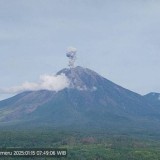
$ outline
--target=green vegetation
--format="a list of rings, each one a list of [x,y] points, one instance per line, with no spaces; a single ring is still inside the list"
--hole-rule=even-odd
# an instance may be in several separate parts
[[[62,131],[46,129],[28,130],[11,130],[13,131],[7,130],[2,130],[1,128],[0,135],[0,147],[23,147],[48,148],[52,147],[59,148],[67,148],[68,152],[67,158],[59,158],[56,159],[68,160],[160,160],[160,137],[157,136],[141,134],[141,136],[135,135],[134,134],[130,135],[120,135],[105,133],[82,132],[68,131]],[[44,160],[48,160],[55,159],[57,158],[27,158],[29,160],[35,159]],[[1,159],[11,160],[18,159],[22,160],[26,158],[0,158]]]

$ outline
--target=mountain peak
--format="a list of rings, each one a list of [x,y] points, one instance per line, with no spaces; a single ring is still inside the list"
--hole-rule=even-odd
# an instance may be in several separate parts
[[[160,93],[155,92],[151,92],[143,96],[146,98],[153,101],[160,101]]]
[[[80,75],[86,73],[86,74],[95,75],[95,76],[99,74],[90,69],[79,66],[76,67],[72,68],[65,68],[61,70],[56,74],[58,75],[64,73],[66,76],[67,74],[72,72],[72,74],[79,74]]]
[[[74,68],[65,68],[61,70],[57,73],[57,75],[64,74],[65,74],[65,76],[69,79],[70,83],[70,88],[75,88],[79,90],[89,90],[93,91],[97,89],[97,85],[99,84],[98,81],[98,79],[102,79],[102,77],[100,75],[93,71],[87,68],[83,68],[83,67],[78,66]]]

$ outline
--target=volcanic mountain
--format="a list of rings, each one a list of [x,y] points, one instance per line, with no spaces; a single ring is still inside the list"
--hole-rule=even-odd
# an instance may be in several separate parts
[[[83,128],[114,129],[127,129],[140,129],[145,128],[160,129],[159,125],[160,119],[160,107],[147,98],[124,88],[112,82],[101,76],[95,72],[89,69],[78,66],[74,68],[67,68],[63,69],[57,73],[57,75],[64,74],[68,78],[70,83],[68,87],[58,92],[46,90],[32,91],[27,91],[19,94],[11,98],[4,100],[0,102],[0,125],[11,125],[15,124],[20,126],[25,124],[27,126],[49,126],[57,128],[62,127]]]

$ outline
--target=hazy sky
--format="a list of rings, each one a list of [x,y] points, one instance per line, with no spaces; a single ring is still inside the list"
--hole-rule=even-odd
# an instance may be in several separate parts
[[[36,82],[41,74],[51,74],[55,73],[61,69],[67,67],[68,60],[65,56],[66,48],[72,46],[77,48],[77,60],[76,64],[85,67],[89,68],[94,70],[108,79],[124,87],[141,94],[145,94],[152,91],[160,92],[160,5],[160,0],[0,0],[0,84],[0,88],[11,87],[21,84],[26,81]],[[0,93],[0,100],[12,95]]]

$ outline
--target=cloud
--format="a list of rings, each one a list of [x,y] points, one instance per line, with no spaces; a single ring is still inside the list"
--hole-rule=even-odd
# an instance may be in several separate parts
[[[17,86],[15,86],[8,88],[0,89],[0,93],[3,94],[12,94],[19,93],[25,91],[31,91],[44,90],[59,91],[65,88],[69,87],[69,81],[67,77],[63,74],[59,75],[42,75],[41,74],[40,79],[38,83],[32,82],[26,82],[21,85]]]

